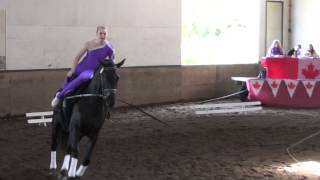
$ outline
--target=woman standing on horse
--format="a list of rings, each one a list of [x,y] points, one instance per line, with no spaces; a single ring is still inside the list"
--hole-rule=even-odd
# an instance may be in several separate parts
[[[61,101],[65,96],[68,93],[73,91],[83,83],[93,78],[94,72],[102,60],[107,59],[114,60],[114,50],[110,42],[107,41],[107,29],[103,26],[98,26],[96,30],[96,38],[90,41],[86,42],[84,46],[75,57],[71,70],[67,74],[67,76],[61,89],[59,89],[51,103],[51,107],[56,107]]]

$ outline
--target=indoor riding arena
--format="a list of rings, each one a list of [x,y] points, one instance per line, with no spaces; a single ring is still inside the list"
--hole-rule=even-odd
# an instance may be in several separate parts
[[[261,0],[141,0],[137,1],[119,0],[63,1],[23,0],[0,0],[0,180],[64,180],[77,178],[87,180],[295,180],[316,180],[320,178],[320,58],[316,52],[320,47],[320,39],[315,35],[320,29],[315,23],[320,6],[319,0],[279,0],[275,1]]]

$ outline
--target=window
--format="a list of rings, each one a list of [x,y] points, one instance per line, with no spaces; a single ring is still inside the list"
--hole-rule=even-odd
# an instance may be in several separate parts
[[[259,56],[259,35],[260,19],[260,1],[256,0],[196,0],[182,0],[182,34],[181,51],[182,65],[198,65],[221,64],[244,64],[257,63]]]

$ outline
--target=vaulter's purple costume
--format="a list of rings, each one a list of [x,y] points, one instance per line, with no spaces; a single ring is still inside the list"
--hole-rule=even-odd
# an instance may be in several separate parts
[[[63,86],[59,91],[60,92],[56,95],[59,99],[63,99],[66,93],[73,91],[83,83],[93,78],[94,72],[99,65],[102,60],[107,59],[111,59],[113,60],[114,55],[114,51],[111,44],[110,43],[106,43],[105,45],[96,49],[91,50],[87,50],[87,54],[86,55],[83,59],[77,66],[73,75],[65,80]]]

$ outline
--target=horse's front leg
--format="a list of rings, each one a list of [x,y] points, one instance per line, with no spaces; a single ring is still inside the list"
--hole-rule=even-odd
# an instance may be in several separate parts
[[[71,155],[70,157],[71,151],[71,145],[70,147],[69,142],[67,148],[67,149],[65,154],[63,164],[61,168],[61,175],[66,176],[68,175],[69,165],[70,165],[70,161]]]
[[[84,174],[90,162],[90,159],[94,148],[97,140],[97,134],[92,137],[90,137],[90,142],[89,149],[87,151],[82,164],[81,164],[76,173],[77,178],[78,177],[82,177]]]
[[[78,159],[78,153],[79,155],[78,148],[78,144],[80,140],[80,133],[79,126],[75,125],[76,126],[71,126],[70,131],[69,137],[71,148],[71,160],[70,167],[68,173],[68,177],[73,178],[77,177],[76,176],[76,174]]]

